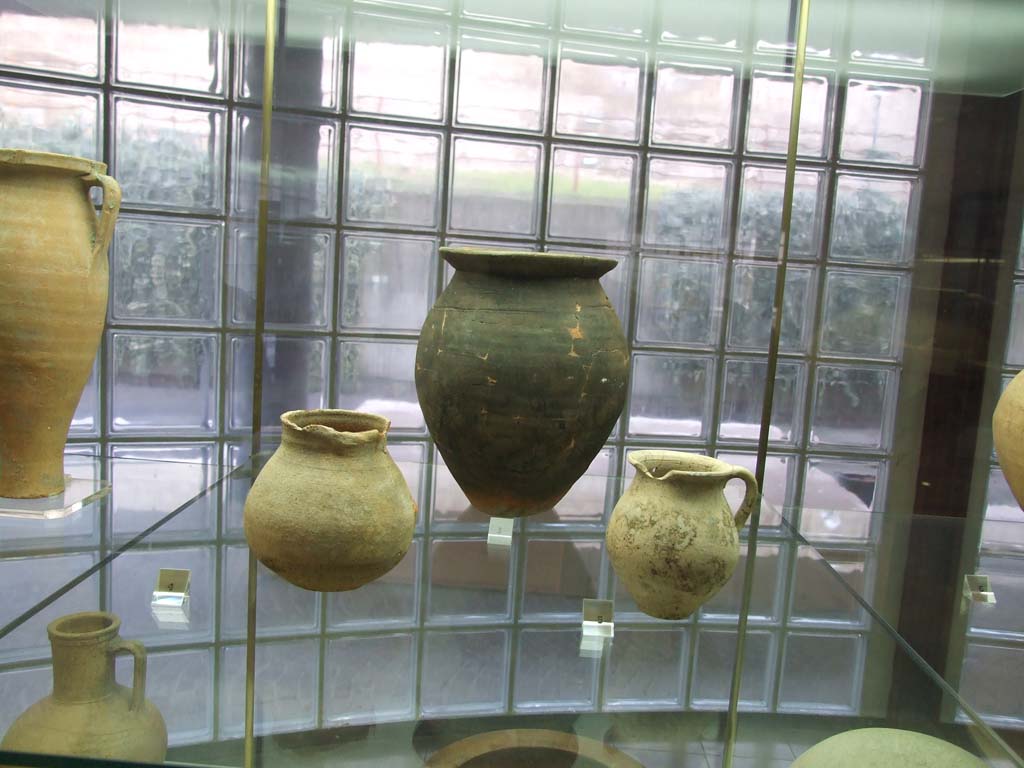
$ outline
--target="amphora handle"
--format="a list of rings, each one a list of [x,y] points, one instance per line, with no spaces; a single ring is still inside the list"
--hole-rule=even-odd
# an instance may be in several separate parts
[[[95,232],[92,252],[94,261],[105,255],[113,235],[115,222],[119,212],[122,196],[122,192],[118,183],[113,177],[93,172],[81,178],[89,187],[100,186],[103,192],[102,206],[95,227]]]
[[[147,664],[147,656],[145,647],[139,642],[116,638],[108,645],[108,652],[115,656],[121,653],[130,653],[134,658],[134,665],[132,687],[132,698],[130,706],[130,711],[138,711],[144,706]]]
[[[734,521],[738,530],[744,526],[755,507],[759,503],[760,495],[755,476],[748,470],[742,467],[732,466],[728,475],[729,479],[740,479],[744,481],[746,488],[744,499],[734,515]]]

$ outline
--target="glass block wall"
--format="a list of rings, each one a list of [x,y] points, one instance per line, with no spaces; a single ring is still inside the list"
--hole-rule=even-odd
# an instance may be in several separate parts
[[[286,408],[327,406],[375,411],[392,419],[391,444],[423,509],[410,555],[392,575],[354,594],[316,596],[261,575],[259,679],[265,690],[296,692],[264,702],[259,727],[264,731],[430,715],[516,711],[726,707],[735,640],[739,578],[690,622],[660,623],[639,614],[616,584],[601,546],[603,524],[631,471],[624,457],[633,448],[661,446],[704,452],[753,468],[764,379],[792,83],[786,69],[788,4],[776,1],[718,9],[692,1],[419,0],[382,2],[305,0],[287,3],[277,57],[263,421],[271,426]],[[108,332],[71,436],[82,451],[232,463],[245,460],[250,429],[263,8],[259,2],[155,4],[62,0],[42,15],[16,0],[0,0],[0,62],[0,143],[105,157],[126,193],[115,242]],[[847,12],[813,16],[801,128],[792,249],[766,493],[773,505],[803,505],[802,532],[831,542],[829,556],[856,583],[873,579],[873,535],[838,510],[884,508],[909,285],[912,278],[917,202],[934,42],[927,13],[914,9],[920,38],[880,44],[852,2]],[[413,360],[418,327],[449,275],[435,250],[444,242],[602,253],[621,262],[604,281],[632,345],[632,383],[623,417],[592,469],[555,511],[530,520],[506,562],[486,558],[486,519],[469,506],[431,445],[414,395]],[[127,595],[162,564],[155,559],[122,556],[94,599],[121,612],[140,612],[129,633],[153,647],[154,669],[192,669],[210,702],[202,724],[179,702],[161,702],[176,743],[241,735],[245,559],[241,522],[244,480],[176,520],[156,536],[169,561],[193,569],[193,600],[206,600],[208,613],[168,648]],[[767,517],[742,696],[746,709],[853,713],[859,709],[864,617],[845,593],[800,579],[811,553],[770,537],[779,520]],[[613,652],[600,662],[575,658],[581,597],[615,596],[619,623]]]

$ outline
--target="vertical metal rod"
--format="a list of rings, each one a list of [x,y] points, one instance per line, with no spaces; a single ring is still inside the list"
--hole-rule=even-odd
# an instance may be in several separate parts
[[[264,352],[266,273],[268,242],[269,190],[271,162],[271,133],[273,108],[274,71],[277,19],[277,0],[266,0],[263,82],[261,154],[258,207],[257,260],[254,335],[254,359],[252,401],[251,461],[254,475],[261,447],[263,366]],[[250,549],[248,560],[246,655],[245,727],[244,736],[244,768],[253,768],[255,756],[254,732],[256,630],[257,584],[257,560]]]
[[[765,386],[760,425],[755,475],[759,488],[763,490],[776,377],[787,267],[788,263],[802,95],[810,4],[810,0],[799,0],[799,6],[791,110],[781,222],[779,256],[773,302],[772,317]],[[741,606],[738,622],[736,647],[726,727],[723,768],[732,768],[738,724],[738,712],[748,618],[756,560],[756,549],[760,518],[760,504],[750,518]]]

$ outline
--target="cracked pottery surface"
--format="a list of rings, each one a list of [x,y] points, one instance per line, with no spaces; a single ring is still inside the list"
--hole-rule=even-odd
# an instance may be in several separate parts
[[[916,732],[889,728],[866,728],[847,731],[828,738],[807,750],[792,764],[792,768],[982,768],[987,764],[963,749],[937,738]]]
[[[617,265],[616,260],[580,255],[467,248],[441,248],[441,253],[457,272],[426,318],[417,347],[415,379],[418,397],[427,426],[456,482],[476,508],[495,517],[522,517],[552,508],[587,469],[610,433],[624,406],[628,378],[629,350],[618,318],[598,279]]]
[[[690,615],[727,583],[735,569],[739,555],[739,532],[759,499],[755,478],[749,471],[709,457],[677,451],[649,450],[631,452],[627,458],[637,470],[634,480],[615,506],[606,531],[607,550],[616,574],[644,613],[660,619],[682,619]],[[734,515],[723,494],[725,483],[734,478],[742,479],[747,485],[746,497]]]
[[[65,755],[102,759],[162,763],[166,755],[167,733],[162,715],[152,702],[145,698],[146,651],[140,643],[119,638],[120,619],[116,615],[103,612],[85,612],[60,617],[47,626],[53,654],[53,692],[30,707],[13,723],[0,743],[0,749],[52,755]],[[132,653],[135,657],[133,688],[115,683],[114,658],[118,653]]]
[[[64,491],[63,453],[69,427],[95,359],[106,316],[108,281],[107,251],[119,209],[121,193],[117,182],[105,174],[105,164],[83,158],[24,150],[0,149],[0,402],[0,497],[37,499]],[[90,197],[90,188],[97,186],[103,189],[103,207],[97,214]]]
[[[1014,377],[1003,392],[996,406],[993,417],[993,437],[1000,466],[1018,504],[1024,507],[1024,371]]]
[[[260,561],[290,583],[314,591],[343,591],[355,589],[387,573],[404,557],[411,543],[417,508],[403,476],[386,449],[386,434],[391,422],[382,416],[345,410],[290,411],[282,415],[282,443],[257,476],[244,505],[244,530],[249,546]]]

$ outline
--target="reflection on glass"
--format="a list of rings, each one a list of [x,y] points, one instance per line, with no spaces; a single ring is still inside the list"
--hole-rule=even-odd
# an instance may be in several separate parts
[[[454,140],[450,221],[451,228],[474,231],[530,235],[536,234],[539,167],[542,147],[532,144],[504,143],[457,138]]]
[[[435,273],[437,242],[432,238],[350,235],[345,237],[343,247],[339,325],[344,328],[408,331],[419,331],[429,310]]]
[[[794,623],[810,622],[818,624],[831,624],[860,625],[865,621],[866,613],[853,594],[870,598],[869,587],[868,552],[859,550],[817,548],[807,545],[802,545],[797,548],[790,605],[790,621]]]
[[[851,78],[848,83],[842,135],[840,157],[845,160],[913,165],[917,158],[918,127],[922,102],[922,89],[919,84],[882,82]]]
[[[440,155],[440,138],[437,134],[404,133],[359,127],[351,127],[348,136],[348,157],[346,181],[346,217],[351,220],[433,227],[438,219],[438,179]]]
[[[475,530],[486,529],[491,517],[473,507],[460,488],[438,452],[434,451],[434,496],[431,515],[431,523],[435,530],[449,529],[454,530]]]
[[[788,148],[791,110],[793,93],[793,76],[789,74],[756,70],[752,81],[746,143],[749,152],[785,154]],[[829,83],[826,77],[806,74],[803,82],[797,154],[821,157],[827,152],[829,126]]]
[[[650,29],[654,4],[653,0],[638,0],[628,3],[623,3],[616,0],[563,0],[563,28],[567,30],[620,35],[632,37],[646,37]]]
[[[867,542],[871,535],[873,514],[883,496],[883,464],[877,460],[837,459],[810,457],[807,461],[803,486],[803,500],[800,517],[800,533],[811,540],[835,539],[852,540]]]
[[[596,456],[586,471],[552,510],[531,516],[526,522],[530,528],[568,528],[574,526],[602,526],[606,509],[606,498],[610,479],[616,474],[614,459],[615,453],[614,448],[604,448]]]
[[[1022,721],[1020,706],[1020,680],[1024,678],[1024,649],[1017,647],[1008,647],[981,640],[968,640],[958,692],[983,717],[992,719],[998,724],[1019,728]]]
[[[814,445],[828,445],[880,449],[888,445],[890,427],[889,410],[895,387],[895,373],[891,369],[848,365],[818,365],[816,373],[815,398],[812,415],[810,442]]]
[[[444,85],[447,61],[446,31],[442,27],[416,24],[387,17],[358,14],[356,18],[352,47],[352,66],[350,104],[354,111],[438,120],[443,116]]]
[[[782,454],[768,454],[765,464],[765,478],[761,489],[763,497],[768,503],[762,505],[760,524],[761,528],[780,526],[784,508],[792,505],[793,493],[793,479],[797,462],[796,457]],[[718,451],[716,457],[728,463],[747,468],[751,473],[756,471],[757,458],[755,453],[743,453],[728,451]],[[731,508],[737,509],[744,499],[745,487],[739,482],[731,481],[725,487],[725,496]],[[759,550],[762,545],[758,543]]]
[[[418,587],[420,579],[419,556],[422,542],[417,538],[411,544],[405,556],[392,570],[370,583],[356,590],[326,594],[328,624],[332,628],[375,627],[398,625],[414,626],[418,617]],[[393,448],[388,448],[394,459],[399,460]]]
[[[646,258],[642,259],[637,334],[638,341],[667,342],[708,347],[717,343],[721,312],[721,298],[724,269],[724,264],[717,260]]]
[[[1024,560],[1018,556],[1000,556],[981,554],[974,572],[984,574],[990,578],[992,590],[997,595],[997,609],[985,604],[971,604],[969,620],[971,634],[986,634],[1005,637],[1011,636],[1018,640],[1024,639],[1024,628],[1020,623],[1019,618],[1024,610]],[[1017,511],[1019,528],[1020,507]],[[1015,538],[1019,540],[1019,533]]]
[[[853,61],[884,65],[924,66],[931,57],[935,22],[941,17],[942,4],[932,3],[892,4],[886,6],[884,23],[880,24],[876,13],[868,5],[854,4],[850,6],[850,57]]]
[[[668,246],[682,250],[723,251],[725,246],[726,199],[731,166],[723,164],[682,161],[663,158],[652,158],[649,163],[647,208],[644,232],[645,243],[655,245]]]
[[[563,630],[523,629],[519,635],[519,651],[515,663],[514,709],[518,711],[555,711],[564,712],[589,711],[594,709],[596,697],[596,674],[599,663],[596,659],[580,658],[579,653],[579,641],[580,629],[576,628]]]
[[[509,620],[511,611],[511,559],[489,556],[485,537],[472,539],[434,539],[430,544],[430,570],[427,614],[428,622],[446,625],[461,623],[501,623]]]
[[[255,693],[255,734],[260,735],[278,732],[304,730],[315,727],[317,720],[317,697],[320,644],[317,638],[257,644],[255,678],[259,681]],[[245,645],[234,645],[221,648],[219,714],[220,735],[225,738],[238,738],[244,735],[245,707]],[[355,671],[367,668],[357,663],[351,668],[337,664],[326,665],[327,669],[346,669],[349,680],[356,680]],[[338,689],[341,680],[325,680],[325,692]]]
[[[497,36],[463,33],[460,40],[458,92],[455,118],[458,123],[490,126],[538,132],[543,127],[544,101],[546,87],[548,43],[538,38],[509,38]]]
[[[424,430],[424,421],[413,383],[416,343],[381,341],[369,342],[341,341],[338,345],[336,362],[335,395],[338,408],[379,414],[391,420],[391,430]]]
[[[293,634],[319,630],[320,605],[319,593],[309,591],[289,583],[262,564],[257,563],[257,630],[257,637]],[[223,637],[244,638],[246,634],[249,548],[243,544],[223,546],[221,562],[221,615],[220,631]]]
[[[789,632],[786,636],[782,674],[779,686],[779,711],[810,712],[818,713],[827,712],[854,714],[860,712],[859,705],[861,681],[855,672],[859,669],[858,661],[865,639],[859,635],[829,635],[822,633]]]
[[[61,14],[47,13],[23,3],[4,2],[0,9],[0,64],[21,68],[40,70],[50,73],[61,73],[95,79],[101,74],[105,7],[105,0],[63,0],[60,5]]]
[[[99,123],[102,109],[98,94],[73,89],[28,87],[8,81],[0,81],[0,145],[93,158],[101,158]],[[0,41],[4,38],[0,25]]]
[[[754,49],[756,53],[773,55],[780,59],[782,54],[795,52],[796,46],[795,20],[791,20],[791,6],[788,0],[758,0],[752,4],[754,23]],[[837,44],[839,39],[836,20],[847,16],[848,10],[846,0],[817,0],[814,11],[810,16],[807,37],[806,50],[808,58],[834,58],[838,55]],[[739,17],[745,21],[750,17],[746,16]]]
[[[100,350],[95,361],[72,420],[69,430],[69,437],[93,436],[99,434],[100,413],[99,404],[99,386],[98,379]]]
[[[643,54],[619,49],[584,48],[563,45],[560,52],[558,94],[555,122],[555,131],[560,134],[571,134],[634,141],[638,138],[638,114],[642,76]]]
[[[824,317],[821,332],[821,349],[823,353],[844,356],[863,356],[891,358],[898,354],[902,341],[898,334],[903,324],[903,316],[906,311],[902,288],[904,277],[899,274],[830,269],[826,277]]]
[[[776,272],[776,266],[737,261],[733,268],[731,290],[729,294],[730,310],[728,344],[729,348],[767,350],[770,341]],[[809,321],[814,315],[813,299],[815,292],[812,288],[814,270],[810,268],[791,266],[787,268],[780,336],[780,350],[791,352],[806,351],[809,343]]]
[[[736,76],[732,68],[700,66],[663,59],[658,62],[651,138],[653,143],[683,146],[705,147],[715,149],[731,149],[734,139],[734,119]]]
[[[581,620],[583,598],[595,598],[599,595],[603,541],[575,539],[571,541],[532,539],[527,541],[527,560],[521,610],[523,617],[540,618],[547,620]]]
[[[470,18],[475,18],[521,26],[550,26],[552,13],[556,5],[548,0],[519,0],[513,5],[506,0],[464,0],[461,4],[463,15]]]
[[[697,438],[704,437],[708,427],[706,419],[710,411],[708,402],[714,374],[714,362],[709,358],[686,355],[667,355],[636,353],[633,358],[632,393],[628,428],[631,435],[660,435]]]
[[[747,166],[743,170],[739,226],[736,237],[736,249],[739,253],[777,255],[780,247],[781,217],[785,171],[780,167]],[[815,171],[796,171],[790,239],[790,254],[796,257],[817,257],[820,233],[819,201],[822,173]]]
[[[1024,366],[1024,281],[1014,283],[1013,298],[1009,335],[1005,357],[1006,366],[1019,367]]]
[[[865,176],[844,173],[838,175],[835,197],[835,207],[831,235],[830,259],[837,259],[893,263],[903,262],[909,257],[912,239],[908,220],[914,182],[908,179]]]
[[[756,551],[757,563],[750,601],[750,620],[755,621],[778,621],[780,614],[779,605],[782,593],[780,577],[784,572],[786,562],[781,546],[758,540]],[[748,550],[747,542],[743,541],[740,545],[740,555],[735,571],[726,585],[700,608],[700,619],[715,619],[736,622],[742,606],[744,575]]]
[[[506,708],[508,655],[508,630],[487,631],[431,631],[424,634],[424,659],[420,706],[424,717],[434,715],[503,714]]]
[[[750,0],[736,0],[727,4],[709,4],[693,0],[675,0],[671,2],[658,3],[661,19],[661,43],[677,43],[732,51],[743,48],[748,25]]]
[[[734,630],[702,628],[697,632],[696,648],[697,660],[693,667],[695,676],[691,684],[691,706],[696,709],[718,709],[728,705],[731,682],[735,658],[737,636]],[[766,631],[748,631],[745,641],[745,653],[740,685],[740,708],[746,710],[762,710],[768,707],[768,680],[771,673],[769,664],[774,662],[774,634]]]
[[[214,651],[210,647],[192,650],[153,652],[147,652],[147,686],[146,695],[160,711],[166,723],[169,747],[208,742],[213,738],[214,684]],[[115,661],[116,677],[119,681],[131,680],[133,659],[126,655],[119,655]]]
[[[604,705],[606,709],[623,710],[678,709],[682,706],[685,687],[686,664],[682,663],[687,657],[687,632],[680,629],[630,629],[617,630],[606,667],[604,689]]]
[[[327,341],[322,338],[277,337],[269,335],[264,338],[264,352],[261,406],[261,422],[263,430],[280,431],[280,415],[291,410],[324,408],[327,404]],[[246,432],[251,429],[253,384],[254,342],[251,336],[230,338],[229,381],[226,427],[231,432]]]
[[[609,154],[557,148],[553,151],[552,167],[551,207],[548,227],[550,236],[594,240],[627,241],[631,233],[633,181],[636,159],[634,155]]]
[[[990,470],[986,496],[984,521],[982,527],[981,542],[984,547],[992,549],[1013,549],[1024,548],[1024,520],[1021,516],[1021,508],[1016,501],[1001,469],[995,467]]]
[[[734,359],[726,361],[718,437],[723,440],[757,441],[759,437],[768,363],[762,360]],[[799,420],[802,413],[805,363],[779,362],[776,374],[769,437],[770,442],[795,443],[800,435]]]

